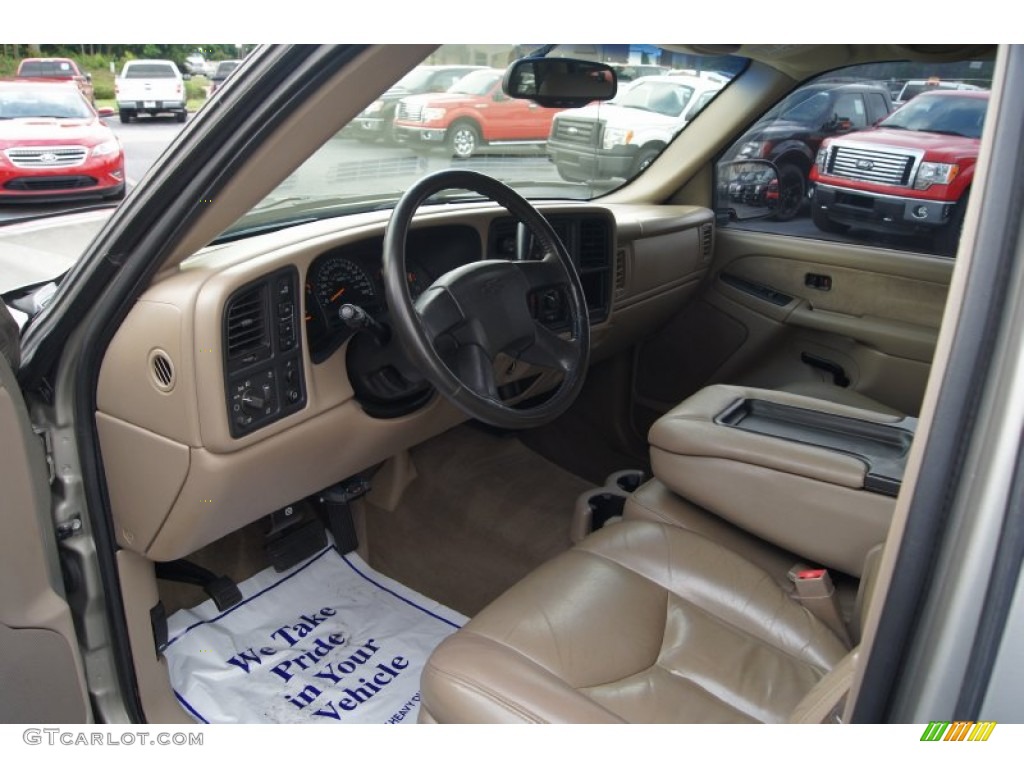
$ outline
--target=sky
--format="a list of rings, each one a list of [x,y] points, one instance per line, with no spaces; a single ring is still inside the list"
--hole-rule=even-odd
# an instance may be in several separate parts
[[[953,37],[973,42],[1006,41],[1006,33],[1023,29],[1018,24],[998,29],[996,20],[1004,17],[1006,7],[997,0],[972,0],[968,14],[963,0],[933,0],[921,3],[895,3],[890,0],[856,0],[857,17],[850,16],[846,2],[829,15],[820,4],[799,4],[786,13],[766,12],[764,0],[731,0],[727,3],[698,2],[694,0],[650,0],[627,4],[583,2],[576,0],[516,0],[512,11],[502,11],[499,4],[472,3],[458,6],[414,0],[389,0],[385,3],[349,3],[344,0],[297,0],[266,6],[279,11],[271,14],[241,12],[246,3],[209,1],[198,4],[171,3],[172,13],[139,15],[136,0],[103,0],[103,12],[83,13],[80,0],[50,0],[45,16],[32,3],[6,1],[1,37],[7,42],[182,42],[191,39],[281,43],[370,42],[497,42],[556,37],[543,34],[545,29],[560,31],[563,42],[591,40],[603,43],[650,41],[652,31],[671,32],[671,24],[651,24],[654,17],[677,19],[679,29],[671,38],[723,42],[745,38],[766,42],[835,43],[852,40],[886,42],[880,35],[911,31],[911,40],[946,41]],[[335,30],[333,40],[324,39],[324,30]],[[609,19],[600,18],[603,10],[608,9]]]

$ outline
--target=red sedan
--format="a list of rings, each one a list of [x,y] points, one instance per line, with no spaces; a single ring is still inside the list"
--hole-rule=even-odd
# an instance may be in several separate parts
[[[119,140],[100,118],[112,115],[112,110],[96,111],[72,83],[0,82],[0,201],[49,201],[96,197],[121,200],[125,193],[124,152]]]

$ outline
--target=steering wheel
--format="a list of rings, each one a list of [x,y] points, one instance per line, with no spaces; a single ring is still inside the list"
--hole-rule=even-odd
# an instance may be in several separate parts
[[[527,428],[547,423],[567,410],[581,390],[589,361],[590,329],[582,284],[569,254],[546,219],[530,203],[506,185],[486,175],[467,170],[445,170],[423,177],[406,191],[393,211],[383,242],[383,270],[385,293],[395,336],[426,379],[463,412],[483,422],[503,428]],[[502,206],[531,232],[545,254],[538,260],[483,260],[463,265],[441,276],[413,302],[409,291],[406,266],[407,237],[414,214],[426,199],[449,188],[473,191]],[[499,397],[493,363],[499,353],[563,374],[557,389],[544,402],[526,407],[509,406]],[[550,289],[560,292],[568,321],[570,338],[564,338],[531,316],[528,296]]]

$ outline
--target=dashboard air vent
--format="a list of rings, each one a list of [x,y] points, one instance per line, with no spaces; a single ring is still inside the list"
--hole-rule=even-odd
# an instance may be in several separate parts
[[[701,226],[701,250],[704,263],[711,260],[713,249],[713,225],[709,223]]]
[[[580,221],[579,240],[579,264],[582,269],[608,267],[611,255],[610,249],[609,226],[607,221],[601,218],[591,218]]]
[[[625,294],[626,286],[626,269],[627,251],[623,248],[619,248],[616,253],[615,274],[615,280],[614,284],[616,297],[620,297]]]
[[[226,314],[226,345],[228,359],[234,359],[268,344],[265,291],[265,286],[259,285],[236,296],[228,306]]]
[[[175,382],[175,373],[172,361],[165,351],[157,349],[152,351],[149,358],[150,369],[156,386],[162,391],[168,392],[173,389]]]

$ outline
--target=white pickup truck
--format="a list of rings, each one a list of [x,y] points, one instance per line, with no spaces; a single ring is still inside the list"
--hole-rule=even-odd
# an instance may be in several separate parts
[[[179,122],[185,122],[187,116],[186,107],[187,100],[183,76],[174,62],[167,60],[133,60],[127,62],[115,82],[115,94],[121,122],[126,123],[142,114],[154,115],[171,112]]]
[[[721,89],[725,80],[712,74],[694,75],[679,74],[641,77],[622,85],[618,95],[611,101],[563,111],[554,118],[547,144],[547,153],[563,180],[576,182],[615,178],[631,178],[646,168],[678,133]]]

